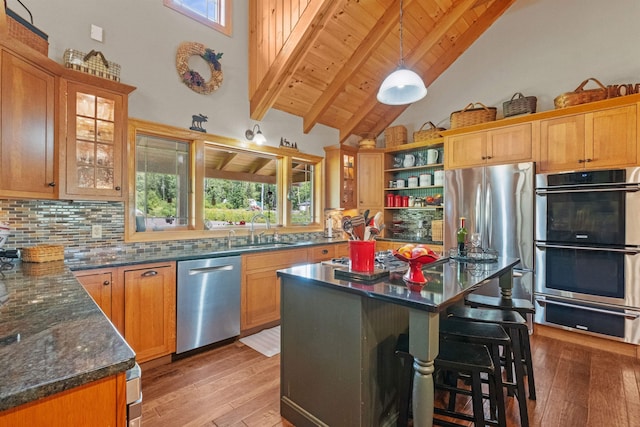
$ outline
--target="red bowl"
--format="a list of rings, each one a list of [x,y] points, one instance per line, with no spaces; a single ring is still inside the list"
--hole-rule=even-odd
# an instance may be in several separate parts
[[[397,258],[409,264],[409,268],[403,276],[403,280],[408,284],[411,290],[417,290],[414,285],[423,285],[427,283],[427,280],[422,271],[422,266],[436,261],[440,258],[436,253],[431,251],[431,253],[412,258],[407,258],[393,250],[393,255]]]

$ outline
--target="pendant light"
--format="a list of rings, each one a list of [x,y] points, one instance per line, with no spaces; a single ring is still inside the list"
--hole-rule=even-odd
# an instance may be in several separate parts
[[[400,0],[400,60],[398,68],[384,80],[379,89],[377,96],[378,101],[384,104],[391,105],[403,105],[413,103],[425,97],[427,93],[427,89],[421,77],[416,73],[404,67],[403,46],[403,0]]]

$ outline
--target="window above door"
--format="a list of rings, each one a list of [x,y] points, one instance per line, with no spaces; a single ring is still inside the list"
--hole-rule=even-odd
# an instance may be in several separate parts
[[[232,34],[232,0],[163,0],[164,5],[186,16],[212,28],[228,36]]]

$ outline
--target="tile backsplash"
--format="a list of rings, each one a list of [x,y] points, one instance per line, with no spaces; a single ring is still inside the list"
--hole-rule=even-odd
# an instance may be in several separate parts
[[[4,247],[12,249],[33,246],[40,244],[56,244],[65,246],[65,259],[75,258],[96,257],[115,252],[132,255],[170,250],[209,249],[213,250],[225,248],[227,243],[226,238],[213,238],[137,243],[124,243],[124,202],[65,201],[49,200],[26,200],[0,199],[0,222],[7,222],[12,230]],[[323,238],[323,232],[317,233],[301,233],[281,235],[282,241],[309,240]],[[92,225],[102,225],[102,238],[92,238]]]

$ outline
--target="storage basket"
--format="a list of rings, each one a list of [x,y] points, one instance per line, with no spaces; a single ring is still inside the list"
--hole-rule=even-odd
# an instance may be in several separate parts
[[[61,260],[56,260],[58,261],[39,263],[23,263],[21,267],[21,272],[26,276],[43,276],[53,274],[59,274],[65,272],[65,263]]]
[[[503,103],[503,116],[506,117],[513,116],[521,114],[534,113],[536,112],[537,104],[537,98],[534,96],[525,96],[521,93],[517,93],[512,96],[511,100]]]
[[[60,245],[39,245],[21,249],[21,257],[23,262],[29,262],[40,263],[54,261],[64,260],[64,246]]]
[[[432,220],[431,223],[431,240],[440,242],[443,241],[444,232],[443,231],[443,220]]]
[[[65,67],[69,68],[90,74],[103,78],[115,81],[120,81],[120,65],[111,61],[108,61],[100,51],[93,50],[86,54],[80,51],[71,49],[67,49],[64,53],[63,58]]]
[[[436,127],[430,120],[421,126],[419,130],[413,133],[413,143],[423,143],[434,142],[442,137],[439,131],[443,131],[446,129],[441,127]],[[426,125],[430,125],[427,129],[423,129]]]
[[[451,129],[473,125],[496,120],[497,108],[493,107],[487,107],[483,104],[478,102],[479,103],[470,103],[462,110],[451,113]],[[475,105],[481,106],[476,109]]]
[[[16,39],[39,52],[45,55],[48,55],[48,35],[37,28],[8,8],[6,9],[6,16],[7,28],[9,36]]]
[[[581,83],[574,91],[561,94],[554,99],[554,104],[556,108],[563,108],[576,105],[607,99],[609,91],[601,82],[594,78],[588,78]],[[600,88],[584,90],[584,86],[592,79]]]
[[[397,126],[393,126],[385,129],[384,133],[385,137],[385,147],[392,147],[407,143],[407,131],[406,127],[402,125]]]

